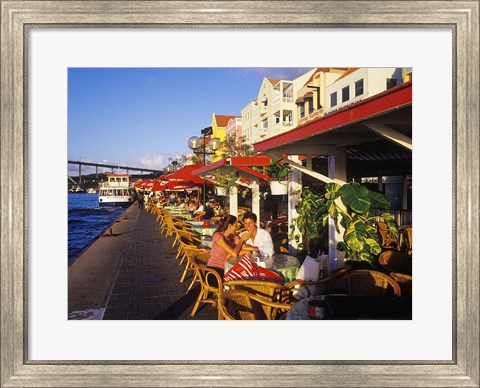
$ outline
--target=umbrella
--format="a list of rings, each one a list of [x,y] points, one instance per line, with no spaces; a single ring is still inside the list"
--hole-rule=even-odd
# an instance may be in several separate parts
[[[161,176],[164,180],[180,182],[192,182],[195,184],[203,184],[203,179],[197,176],[192,174],[193,171],[203,166],[203,164],[195,164],[193,165],[187,165],[172,173]]]
[[[161,188],[158,190],[165,191],[163,190],[176,191],[180,191],[187,190],[198,189],[197,184],[192,182],[170,181],[163,181],[159,183]]]

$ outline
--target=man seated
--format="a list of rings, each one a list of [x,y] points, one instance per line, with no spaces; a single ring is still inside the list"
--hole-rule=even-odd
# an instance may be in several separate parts
[[[272,239],[270,233],[263,229],[257,227],[256,223],[257,221],[257,216],[251,212],[246,212],[243,217],[243,222],[244,226],[251,237],[243,244],[242,251],[248,254],[256,253],[262,256],[272,256],[274,253],[274,248]],[[244,231],[241,235],[243,235]]]

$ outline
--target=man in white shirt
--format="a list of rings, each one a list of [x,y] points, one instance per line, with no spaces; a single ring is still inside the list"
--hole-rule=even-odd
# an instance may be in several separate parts
[[[257,220],[257,216],[254,213],[246,212],[243,218],[243,222],[245,227],[250,234],[251,238],[246,241],[243,246],[241,250],[253,253],[257,253],[261,256],[272,256],[274,253],[274,248],[272,239],[270,233],[264,229],[258,228],[256,224]]]

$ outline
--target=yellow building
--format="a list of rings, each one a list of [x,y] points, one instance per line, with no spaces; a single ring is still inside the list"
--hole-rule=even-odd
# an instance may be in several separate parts
[[[240,118],[240,116],[236,116],[220,115],[214,113],[212,117],[212,133],[211,137],[219,138],[221,142],[224,142],[226,137],[226,127],[228,126],[229,120],[233,119]],[[214,162],[222,158],[223,151],[221,147],[211,158],[211,161]]]

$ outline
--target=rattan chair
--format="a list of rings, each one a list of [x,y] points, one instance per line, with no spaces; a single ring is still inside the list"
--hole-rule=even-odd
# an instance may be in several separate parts
[[[199,276],[197,272],[194,268],[191,262],[190,258],[196,257],[200,261],[206,264],[210,256],[210,249],[199,248],[198,246],[192,245],[184,245],[183,248],[185,257],[187,261],[184,270],[180,279],[180,283],[183,283],[189,271],[193,272],[192,280],[187,290],[187,294],[194,284],[196,282],[200,282]]]
[[[272,320],[277,318],[277,311],[288,311],[292,305],[270,301],[247,291],[236,289],[234,289],[222,292],[218,303],[219,311],[223,319],[228,320]]]
[[[398,283],[390,276],[381,272],[370,270],[351,270],[343,273],[334,280],[329,290],[329,293],[372,296],[376,295],[381,296],[392,296],[401,297],[401,289]]]
[[[214,270],[206,266],[205,262],[195,256],[189,256],[189,261],[199,280],[201,286],[199,294],[191,313],[191,317],[194,317],[201,302],[202,303],[209,303],[218,308],[218,300],[222,291],[222,280],[219,274]],[[218,315],[218,320],[222,319],[222,316],[219,310]]]
[[[377,222],[377,230],[381,240],[381,247],[385,249],[397,249],[399,241],[398,240],[391,237],[388,228],[387,224],[384,222]]]
[[[399,285],[401,289],[401,292],[402,298],[411,298],[412,294],[412,276],[407,274],[401,273],[397,273],[393,272],[389,274]]]
[[[249,292],[251,294],[273,302],[279,302],[282,298],[284,294],[285,290],[284,285],[277,283],[268,281],[254,280],[231,280],[233,281],[224,282],[224,290],[241,290]],[[269,306],[265,305],[264,307],[266,315],[271,315],[272,313]]]
[[[381,253],[378,257],[378,263],[387,270],[391,272],[395,272],[407,274],[412,274],[412,256],[406,252],[400,251],[387,250]]]
[[[336,279],[351,269],[349,267],[345,267],[335,272],[328,276],[320,278],[316,281],[312,281],[297,279],[290,282],[285,285],[284,290],[281,301],[285,303],[294,303],[301,299],[314,295],[320,295],[329,293],[333,283]],[[300,298],[299,293],[295,293],[301,286],[304,292],[301,293],[306,294],[301,297]]]

